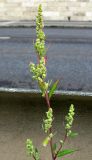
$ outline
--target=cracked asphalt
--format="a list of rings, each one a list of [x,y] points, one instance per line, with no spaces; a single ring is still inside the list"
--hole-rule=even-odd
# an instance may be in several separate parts
[[[92,29],[66,28],[45,28],[44,30],[46,34],[46,45],[48,49],[47,52],[48,61],[47,65],[48,71],[48,79],[52,79],[54,81],[58,79],[60,80],[58,88],[58,90],[73,91],[77,91],[92,92]],[[32,76],[30,72],[29,73],[29,68],[28,66],[30,62],[31,61],[36,63],[36,56],[35,51],[33,45],[34,40],[35,42],[35,28],[33,27],[31,28],[0,28],[0,87],[11,88],[37,89],[37,83],[32,80]]]

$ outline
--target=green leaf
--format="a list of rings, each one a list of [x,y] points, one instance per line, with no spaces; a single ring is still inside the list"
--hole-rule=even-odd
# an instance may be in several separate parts
[[[57,157],[62,157],[66,155],[74,153],[74,152],[78,150],[69,149],[71,150],[67,149],[65,150],[63,150],[58,153]]]
[[[50,141],[53,136],[52,132],[50,135],[49,133],[49,136],[45,138],[43,142],[43,146],[46,147]]]
[[[55,142],[53,145],[53,151],[56,151],[57,146]]]
[[[71,132],[71,134],[69,136],[73,138],[73,137],[78,136],[78,133],[74,132]]]
[[[52,86],[52,87],[49,92],[49,97],[50,99],[56,89],[59,82],[59,80],[57,80]]]

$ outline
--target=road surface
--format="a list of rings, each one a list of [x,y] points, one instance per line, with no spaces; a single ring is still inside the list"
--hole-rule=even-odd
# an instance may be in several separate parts
[[[60,80],[58,88],[58,90],[73,91],[75,91],[92,92],[92,29],[72,29],[64,28],[66,29],[60,28],[45,28],[46,38],[46,45],[48,49],[47,53],[48,59],[47,67],[48,69],[48,79],[52,79],[54,81],[58,79]],[[37,89],[37,83],[32,80],[32,76],[29,71],[29,67],[28,66],[30,62],[31,61],[36,63],[36,56],[35,51],[33,45],[34,40],[35,42],[35,29],[33,28],[0,28],[0,87],[11,88]]]

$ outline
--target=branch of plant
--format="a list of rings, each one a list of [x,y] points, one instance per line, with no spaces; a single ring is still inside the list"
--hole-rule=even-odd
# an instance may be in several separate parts
[[[48,92],[46,90],[45,97],[48,107],[48,109],[51,108],[50,104],[49,95],[48,97]]]
[[[54,157],[54,160],[56,159],[58,154],[62,148],[67,139],[67,129],[64,137],[63,143],[61,143],[59,148],[56,153]]]
[[[46,90],[45,97],[48,107],[48,109],[51,108],[50,104],[50,100],[48,94],[48,92]],[[51,137],[50,144],[51,152],[52,156],[52,160],[54,160],[53,145],[53,142]],[[52,132],[52,126],[49,130],[49,134],[53,133]]]
[[[33,155],[34,160],[36,160],[35,156]]]

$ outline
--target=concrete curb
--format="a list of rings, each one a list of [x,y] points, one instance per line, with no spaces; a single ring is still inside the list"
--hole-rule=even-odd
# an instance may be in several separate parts
[[[59,90],[61,91],[56,91],[54,95],[53,94],[53,98],[60,100],[68,99],[77,100],[92,100],[92,92],[86,92],[72,91],[63,91]],[[30,98],[41,98],[41,92],[39,90],[29,89],[25,89],[19,88],[21,89],[13,88],[5,88],[1,87],[0,90],[0,97],[2,94],[7,95],[13,96],[14,94],[14,96],[17,95],[18,97],[18,94],[21,98],[24,94],[25,95],[27,96],[28,94],[28,98],[30,95]]]
[[[70,28],[68,27],[73,28],[92,28],[92,22],[90,21],[91,22],[87,21],[55,21],[51,20],[53,21],[45,21],[44,24],[46,27],[61,27]],[[18,20],[14,21],[10,20],[11,21],[0,21],[0,27],[34,27],[35,25],[35,21],[20,20],[22,21]]]

